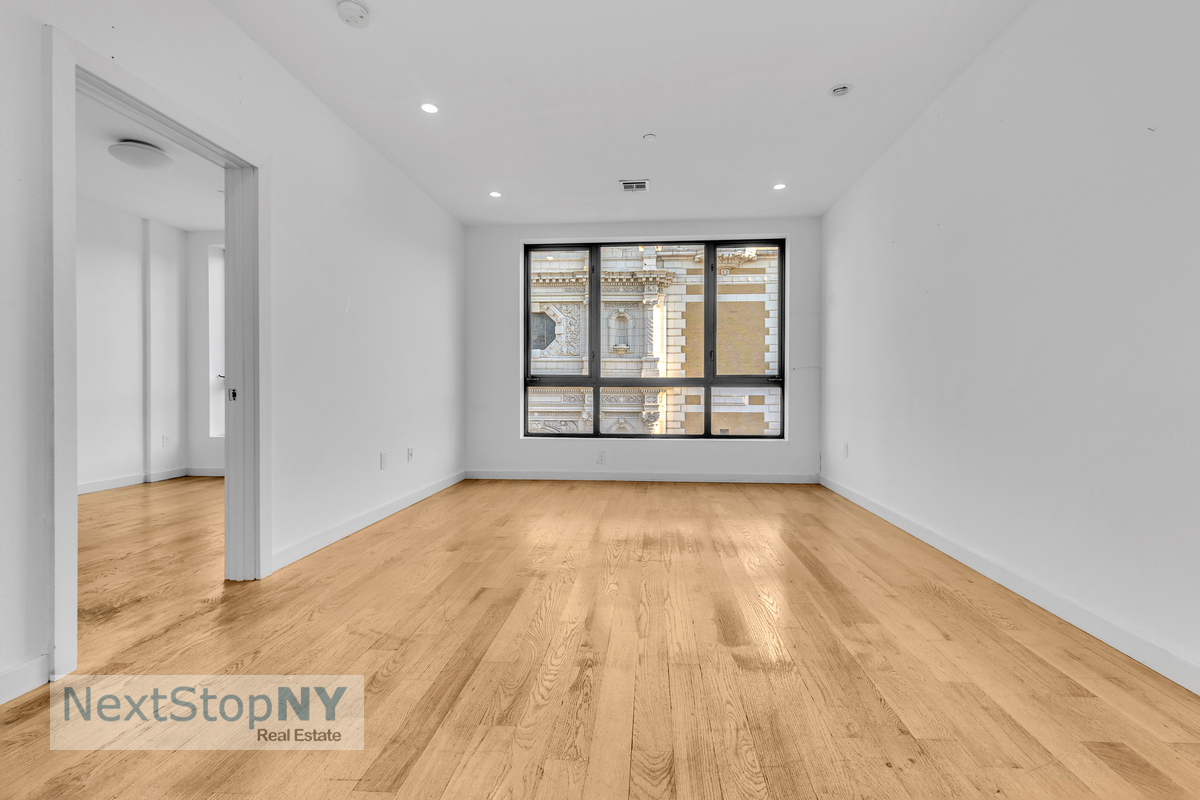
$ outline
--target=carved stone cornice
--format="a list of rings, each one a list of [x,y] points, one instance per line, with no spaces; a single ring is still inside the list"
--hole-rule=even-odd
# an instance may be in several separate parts
[[[588,272],[585,270],[572,272],[532,272],[531,279],[533,284],[543,286],[575,286],[586,287],[588,282]]]
[[[737,251],[735,252],[726,252],[718,253],[718,262],[720,266],[729,267],[736,267],[748,262],[756,261],[757,257],[756,252]]]
[[[632,286],[644,286],[648,285],[661,286],[670,285],[674,278],[674,273],[669,270],[640,270],[636,271],[616,270],[603,270],[601,277],[601,287]]]

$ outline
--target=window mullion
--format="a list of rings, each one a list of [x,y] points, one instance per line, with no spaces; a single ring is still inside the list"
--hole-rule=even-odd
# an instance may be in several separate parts
[[[600,432],[601,368],[601,279],[602,275],[601,248],[599,244],[591,244],[589,250],[589,299],[590,297],[588,318],[589,378],[593,387],[592,436],[598,436]]]
[[[705,247],[704,320],[704,374],[706,385],[705,389],[704,436],[711,436],[712,400],[711,387],[716,374],[715,362],[716,340],[716,246],[716,242],[706,242]]]

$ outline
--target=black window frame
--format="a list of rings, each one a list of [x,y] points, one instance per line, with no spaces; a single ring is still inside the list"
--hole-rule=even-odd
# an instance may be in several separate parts
[[[727,440],[784,440],[786,430],[786,272],[786,239],[747,239],[668,241],[647,239],[631,242],[528,244],[524,246],[523,308],[523,397],[522,436],[533,438],[564,439],[572,438],[682,440],[708,439]],[[705,257],[704,308],[704,351],[706,355],[703,378],[638,378],[601,376],[601,249],[612,247],[671,246],[704,244]],[[716,374],[717,328],[717,249],[750,247],[778,247],[778,368],[776,375],[720,375]],[[530,319],[532,304],[532,253],[542,251],[572,251],[589,251],[588,326],[588,375],[533,375],[532,370]],[[702,388],[704,392],[704,430],[702,434],[614,434],[600,432],[600,388],[623,388],[627,387]],[[780,430],[776,435],[739,435],[712,433],[712,389],[717,387],[771,387],[780,389]],[[529,390],[533,387],[587,388],[592,391],[592,432],[566,434],[529,431]]]

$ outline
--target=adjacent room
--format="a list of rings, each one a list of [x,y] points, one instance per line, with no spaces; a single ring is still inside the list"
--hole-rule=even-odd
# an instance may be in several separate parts
[[[201,599],[223,581],[225,388],[224,383],[224,171],[80,92],[76,104],[77,163],[76,274],[80,592],[79,617],[92,621],[86,635],[100,647],[114,640],[110,625],[120,625],[124,610],[139,606],[164,619],[176,610],[157,598],[173,597],[189,603]],[[186,569],[163,570],[168,562],[186,564]]]
[[[753,0],[747,3],[399,3],[392,0],[0,0],[0,241],[7,243],[0,267],[0,795],[17,798],[430,798],[463,799],[1200,798],[1200,450],[1200,6],[1184,0]]]

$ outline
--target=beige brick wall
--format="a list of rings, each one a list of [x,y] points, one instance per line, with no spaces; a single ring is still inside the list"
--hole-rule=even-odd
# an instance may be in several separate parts
[[[714,434],[719,434],[725,429],[728,435],[763,435],[767,433],[765,417],[763,412],[714,412],[712,416],[712,430]]]
[[[758,375],[764,373],[765,357],[768,351],[764,336],[767,317],[766,303],[762,301],[754,302],[741,301],[717,303],[718,350],[716,354],[717,370],[719,374],[736,375]]]

